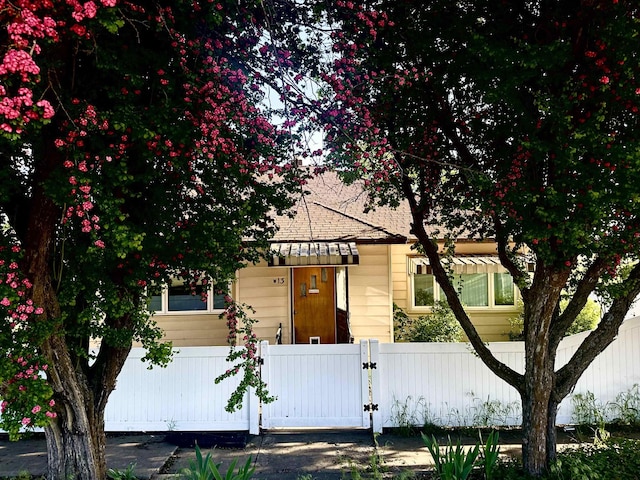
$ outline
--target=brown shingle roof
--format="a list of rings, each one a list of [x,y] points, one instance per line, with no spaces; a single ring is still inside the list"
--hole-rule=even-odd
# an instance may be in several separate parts
[[[309,194],[301,197],[293,209],[293,218],[279,217],[277,223],[280,229],[272,241],[279,242],[312,241],[355,241],[361,243],[404,243],[412,236],[409,234],[411,218],[408,206],[404,201],[396,210],[389,207],[377,207],[364,213],[368,203],[367,195],[359,182],[346,186],[333,171],[313,177],[305,187]]]

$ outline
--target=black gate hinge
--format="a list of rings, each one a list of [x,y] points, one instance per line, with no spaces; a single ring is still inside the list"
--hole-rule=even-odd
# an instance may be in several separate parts
[[[369,369],[377,369],[377,363],[373,362],[364,362],[363,364],[363,368],[364,370]]]
[[[378,404],[365,404],[364,407],[364,411],[378,411]]]

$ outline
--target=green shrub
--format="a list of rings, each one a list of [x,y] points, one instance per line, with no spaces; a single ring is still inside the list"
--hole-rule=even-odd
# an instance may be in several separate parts
[[[594,329],[599,321],[601,314],[601,307],[594,299],[588,299],[587,302],[572,324],[568,329],[565,335],[571,335]],[[510,326],[509,337],[510,341],[520,341],[524,340],[523,329],[524,331],[524,323],[523,312],[517,316],[509,319]],[[564,299],[561,303],[561,310],[565,309],[569,301]]]
[[[134,463],[127,466],[126,470],[121,470],[113,468],[108,470],[107,477],[112,480],[138,480],[134,472],[136,464]]]
[[[422,439],[433,459],[437,477],[441,480],[465,480],[471,477],[473,470],[481,471],[484,480],[491,480],[496,479],[500,448],[499,443],[499,435],[497,431],[492,431],[484,442],[481,435],[479,441],[473,446],[463,447],[459,439],[454,446],[450,437],[447,446],[440,446],[434,435],[429,436],[421,434]]]
[[[594,299],[589,299],[572,324],[567,331],[565,335],[571,335],[586,331],[593,330],[597,325],[601,316],[601,307]],[[564,310],[569,302],[567,301],[561,301],[561,309]]]
[[[588,390],[586,393],[576,393],[571,396],[572,412],[572,419],[573,423],[579,426],[590,426],[599,425],[605,423],[607,414],[607,406],[597,401],[594,394]]]
[[[625,392],[618,393],[615,400],[610,406],[615,422],[624,425],[629,425],[636,426],[640,425],[640,385],[635,384]]]
[[[435,303],[430,314],[414,318],[411,317],[394,303],[394,328],[395,340],[398,342],[458,342],[462,340],[463,335],[463,331],[447,303],[443,301],[440,301]]]
[[[472,472],[478,458],[480,451],[480,446],[478,442],[473,448],[465,450],[459,441],[454,445],[449,437],[449,444],[442,451],[440,446],[434,436],[428,437],[422,433],[422,438],[431,455],[435,465],[436,474],[440,480],[466,480]]]
[[[187,480],[248,480],[252,478],[256,467],[251,467],[252,459],[250,455],[244,465],[236,467],[237,460],[234,459],[224,475],[220,469],[221,463],[215,463],[210,452],[204,458],[200,449],[196,444],[195,449],[196,456],[195,460],[190,461],[189,467],[183,469],[180,473],[180,478]]]
[[[614,439],[598,445],[586,445],[560,452],[548,478],[554,480],[576,479],[581,478],[592,480],[615,480],[626,479],[631,480],[640,478],[640,441],[628,439]]]

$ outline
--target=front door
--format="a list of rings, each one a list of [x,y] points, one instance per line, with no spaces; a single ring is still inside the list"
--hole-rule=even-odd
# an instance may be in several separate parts
[[[335,294],[335,284],[334,267],[304,267],[293,269],[293,302],[294,344],[313,343],[332,344],[336,343]]]

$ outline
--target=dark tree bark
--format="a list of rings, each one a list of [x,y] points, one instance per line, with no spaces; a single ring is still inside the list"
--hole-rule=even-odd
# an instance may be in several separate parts
[[[89,366],[86,345],[76,344],[64,336],[61,330],[48,337],[39,348],[48,361],[48,379],[53,390],[57,416],[45,430],[48,449],[48,466],[47,479],[52,480],[74,478],[90,480],[105,479],[107,473],[105,452],[104,413],[109,396],[116,386],[116,378],[123,366],[131,347],[117,348],[102,344],[93,364]],[[52,260],[61,211],[46,194],[41,186],[58,160],[56,150],[52,150],[42,155],[30,204],[29,221],[24,231],[17,232],[24,242],[24,268],[32,282],[31,297],[36,304],[43,306],[44,312],[39,321],[56,325],[55,329],[60,329],[61,312],[55,287],[52,281]],[[116,319],[119,326],[126,328],[130,318]],[[105,322],[115,323],[106,317]]]

